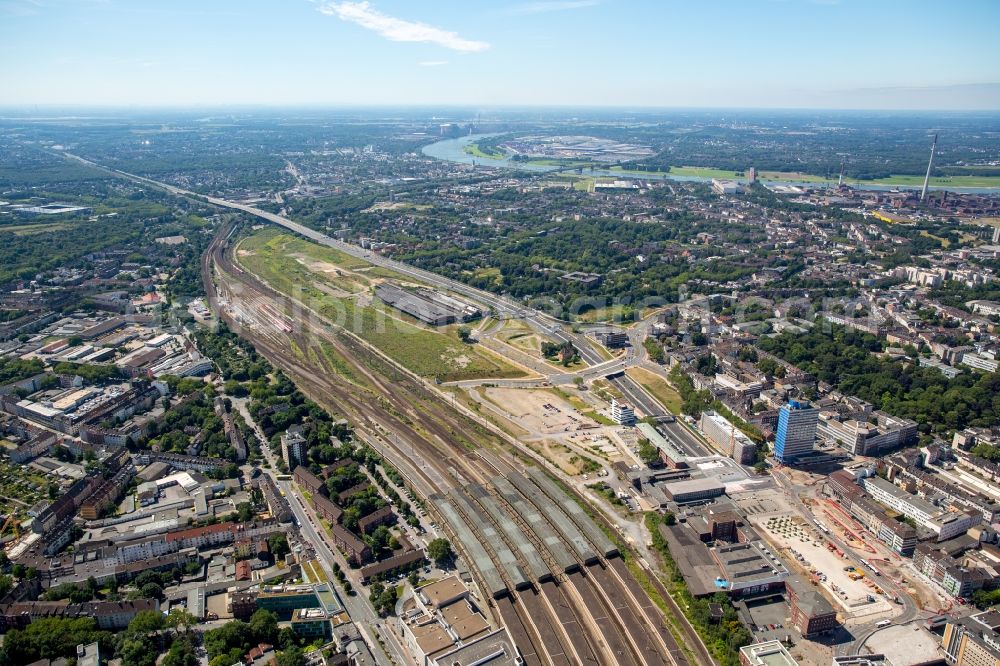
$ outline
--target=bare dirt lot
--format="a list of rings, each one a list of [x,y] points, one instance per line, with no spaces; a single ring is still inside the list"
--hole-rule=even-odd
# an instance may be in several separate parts
[[[596,423],[584,416],[567,401],[554,392],[543,390],[502,388],[493,387],[486,389],[485,394],[488,399],[513,417],[524,428],[532,433],[543,434],[558,434],[596,427]]]
[[[562,442],[545,439],[546,440],[534,440],[526,443],[529,447],[557,466],[565,473],[572,476],[577,476],[583,474],[592,474],[600,469],[600,463],[592,456],[578,453]]]

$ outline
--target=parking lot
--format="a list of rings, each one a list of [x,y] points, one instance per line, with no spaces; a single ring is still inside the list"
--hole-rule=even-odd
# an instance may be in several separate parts
[[[739,602],[736,607],[741,614],[745,614],[744,621],[750,628],[756,641],[776,640],[783,640],[790,635],[796,634],[791,626],[786,626],[789,621],[790,607],[786,599],[781,595],[775,595],[770,597]]]

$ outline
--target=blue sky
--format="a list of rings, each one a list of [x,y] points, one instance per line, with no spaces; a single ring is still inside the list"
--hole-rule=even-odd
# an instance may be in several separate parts
[[[389,104],[501,106],[510,105],[839,108],[1000,109],[1000,0],[599,0],[157,0],[0,0],[0,105],[205,106],[259,104],[280,106]]]

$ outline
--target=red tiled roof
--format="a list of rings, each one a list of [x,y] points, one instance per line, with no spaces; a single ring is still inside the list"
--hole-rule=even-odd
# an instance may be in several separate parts
[[[174,541],[201,536],[206,534],[210,534],[233,530],[234,526],[232,523],[219,523],[219,524],[203,526],[175,532],[168,533],[166,536],[167,541]]]

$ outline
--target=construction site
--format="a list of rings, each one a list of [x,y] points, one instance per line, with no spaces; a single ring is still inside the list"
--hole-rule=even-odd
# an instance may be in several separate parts
[[[855,620],[883,615],[889,617],[898,607],[889,599],[871,571],[866,571],[849,556],[832,543],[824,539],[819,530],[795,514],[755,515],[752,521],[764,537],[786,556],[785,560],[802,575],[824,589],[825,595],[834,601],[844,616]]]

